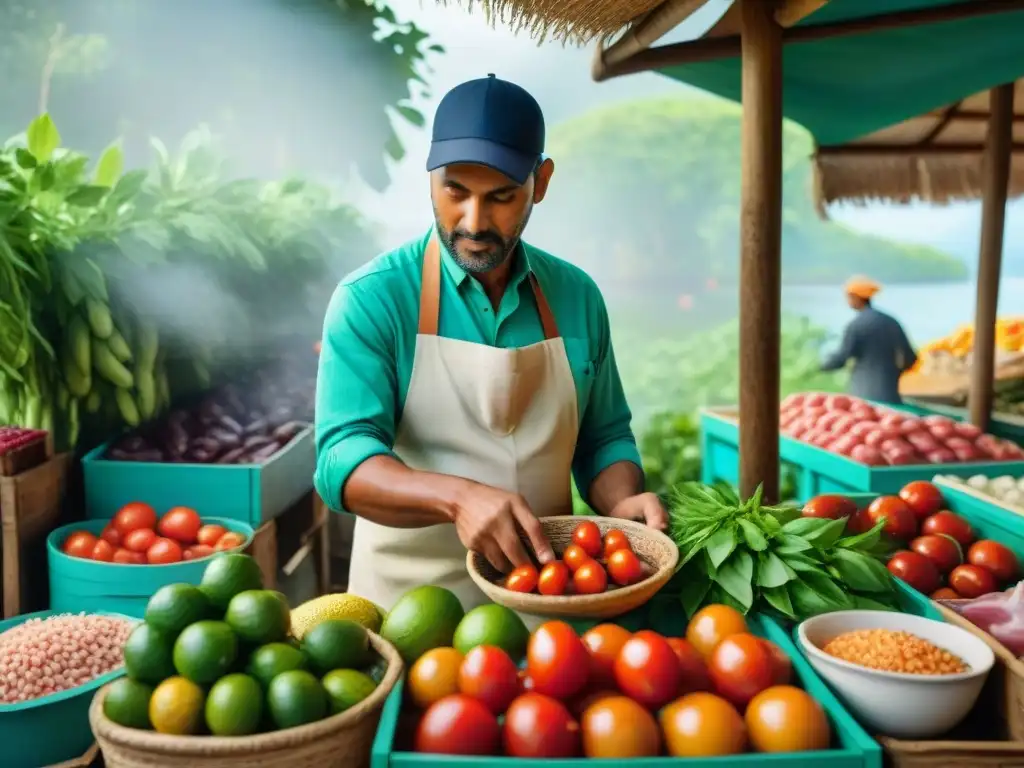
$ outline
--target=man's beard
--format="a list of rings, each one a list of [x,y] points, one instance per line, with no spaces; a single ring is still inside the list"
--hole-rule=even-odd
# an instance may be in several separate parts
[[[468,273],[480,274],[489,272],[506,262],[514,252],[532,212],[532,205],[527,211],[512,237],[505,239],[493,230],[473,234],[459,230],[447,231],[442,227],[436,208],[434,210],[436,228],[440,239],[456,263]],[[491,246],[487,251],[460,252],[458,246],[462,240]]]

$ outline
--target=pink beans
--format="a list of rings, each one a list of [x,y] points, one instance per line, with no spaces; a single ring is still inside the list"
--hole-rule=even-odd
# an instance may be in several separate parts
[[[5,632],[0,635],[0,704],[19,703],[82,685],[119,667],[123,664],[122,647],[134,625],[131,621],[113,617],[82,614],[64,614],[41,619],[31,619]]]

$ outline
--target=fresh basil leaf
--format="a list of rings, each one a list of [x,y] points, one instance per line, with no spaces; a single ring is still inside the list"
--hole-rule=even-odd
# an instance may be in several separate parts
[[[813,549],[814,546],[801,537],[784,533],[778,538],[779,546],[775,547],[775,551],[780,554],[800,553],[808,551]]]
[[[888,569],[877,560],[870,556],[854,550],[838,548],[834,552],[833,564],[840,573],[842,582],[853,590],[870,593],[883,592],[890,592],[893,588],[892,577]]]
[[[839,585],[828,576],[820,572],[808,572],[801,574],[801,580],[833,606],[833,610],[850,608],[850,597]]]
[[[783,524],[772,515],[763,512],[757,515],[756,519],[760,529],[769,535],[773,536],[779,534],[782,530]]]
[[[788,618],[793,619],[797,619],[792,601],[786,587],[782,586],[781,587],[767,588],[763,589],[761,594],[767,603],[776,610]]]
[[[754,493],[748,501],[746,505],[748,509],[756,509],[760,508],[763,498],[763,484],[759,484],[755,489]]]
[[[817,518],[801,517],[788,522],[783,527],[783,533],[793,536],[806,538],[811,534],[828,525],[833,521],[826,518]]]
[[[743,518],[739,518],[737,522],[748,547],[755,552],[761,552],[767,549],[768,542],[764,534],[754,523],[747,519]]]
[[[714,579],[717,572],[717,566],[713,563],[707,549],[702,550],[703,557],[704,569],[710,579]]]
[[[863,595],[852,594],[851,600],[855,608],[863,610],[899,611],[899,607],[895,603],[895,601],[887,603],[877,599],[877,594],[870,597]]]
[[[732,553],[736,547],[737,543],[736,531],[734,526],[730,524],[722,527],[708,539],[705,545],[705,549],[712,563],[716,568],[726,561]]]
[[[748,612],[750,606],[744,606],[734,598],[723,588],[720,585],[716,584],[711,588],[705,601],[706,604],[719,604],[728,606],[743,614]]]
[[[691,617],[699,610],[713,583],[708,578],[699,578],[687,581],[680,591],[680,598],[683,609],[687,617]]]
[[[783,525],[787,524],[801,518],[801,512],[800,508],[790,505],[779,505],[772,507],[762,507],[761,511],[772,517]]]
[[[821,564],[798,554],[792,555],[780,555],[784,563],[797,572],[804,573],[822,573],[822,568]]]
[[[779,588],[792,579],[796,578],[796,572],[772,551],[766,551],[758,554],[757,585],[766,589]]]
[[[846,519],[840,519],[830,520],[815,530],[801,536],[818,549],[827,549],[833,546],[840,537],[845,529],[846,523]]]
[[[882,530],[885,524],[884,519],[867,531],[857,534],[840,538],[836,543],[836,546],[849,549],[869,550],[880,540]]]
[[[753,605],[754,596],[752,585],[754,566],[753,558],[745,549],[738,549],[722,564],[714,578],[716,583],[739,603],[744,606],[744,613]]]
[[[785,587],[790,598],[797,618],[802,619],[833,611],[837,608],[825,599],[814,589],[801,579],[797,579],[788,583]]]

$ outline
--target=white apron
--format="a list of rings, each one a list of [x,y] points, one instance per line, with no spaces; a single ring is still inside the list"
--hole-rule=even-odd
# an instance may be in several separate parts
[[[461,477],[523,495],[537,517],[571,514],[571,468],[578,432],[577,392],[565,349],[549,305],[533,273],[529,277],[546,340],[519,349],[507,349],[437,336],[442,264],[437,239],[433,236],[425,249],[415,357],[405,405],[393,449],[400,459],[412,469]],[[432,584],[454,591],[467,611],[488,601],[471,580],[465,568],[466,550],[451,523],[413,529],[389,528],[358,517],[355,524],[348,589],[390,610],[400,596],[419,585]]]

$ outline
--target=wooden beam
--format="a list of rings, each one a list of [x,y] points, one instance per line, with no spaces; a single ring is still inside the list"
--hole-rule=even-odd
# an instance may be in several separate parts
[[[1012,138],[1012,119],[1014,112],[1014,84],[1010,83],[990,90],[990,116],[984,162],[982,215],[975,315],[973,357],[968,405],[972,423],[986,431],[989,426],[994,395],[995,327],[998,301]]]
[[[948,126],[959,111],[962,101],[958,101],[947,108],[932,128],[920,141],[916,142],[916,146],[923,147],[930,146]]]
[[[827,4],[828,0],[780,0],[775,11],[775,21],[782,27],[787,28],[795,25]]]
[[[773,502],[779,499],[779,426],[782,176],[782,59],[781,28],[773,16],[771,4],[758,0],[739,0],[741,13],[742,63],[741,185],[740,238],[739,469],[741,492],[747,497],[762,483],[766,499]]]
[[[948,143],[923,145],[913,144],[898,145],[894,144],[876,145],[864,143],[828,146],[822,146],[817,149],[816,155],[821,156],[887,157],[892,156],[904,156],[911,157],[982,154],[986,151],[986,145],[975,143]],[[1024,143],[1012,143],[1009,148],[1012,154],[1024,153]]]
[[[971,1],[870,16],[837,22],[795,26],[782,31],[782,44],[796,44],[894,29],[957,21],[984,16],[1024,10],[1024,0],[971,0]],[[740,54],[741,42],[740,35],[725,37],[707,38],[644,49],[629,58],[604,68],[600,74],[603,79],[697,62],[734,58]]]
[[[967,122],[987,122],[990,117],[990,112],[985,110],[958,110],[954,117],[956,122],[964,121]],[[1017,124],[1024,123],[1024,114],[1015,114],[1012,118],[1012,123]]]

